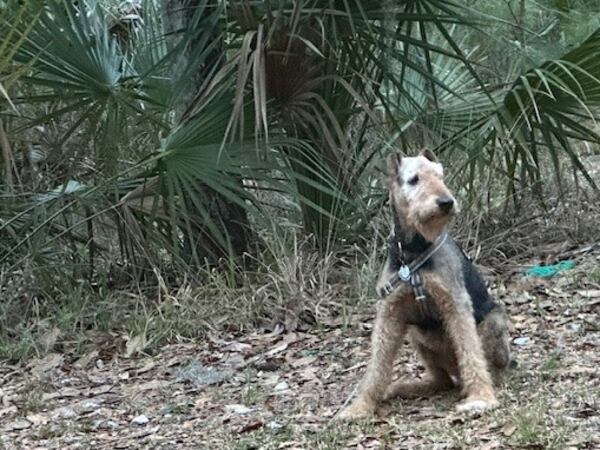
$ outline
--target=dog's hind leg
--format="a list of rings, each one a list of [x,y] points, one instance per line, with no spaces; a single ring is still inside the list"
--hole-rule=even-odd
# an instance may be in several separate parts
[[[405,398],[426,397],[434,395],[440,392],[451,390],[456,386],[448,372],[439,364],[445,357],[420,344],[415,345],[426,367],[427,371],[424,380],[410,381],[399,380],[393,383],[388,389],[386,393],[386,399],[391,399],[397,397]]]
[[[478,331],[482,342],[482,346],[495,384],[500,384],[505,374],[511,363],[511,355],[509,341],[508,318],[502,306],[498,305],[494,310],[492,310],[478,326]]]

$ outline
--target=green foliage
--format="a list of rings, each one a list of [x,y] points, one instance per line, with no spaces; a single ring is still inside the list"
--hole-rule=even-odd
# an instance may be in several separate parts
[[[468,94],[468,103],[455,98],[437,112],[430,115],[425,121],[433,129],[438,129],[443,140],[439,144],[440,150],[462,150],[465,154],[459,170],[468,175],[465,180],[473,187],[476,175],[495,168],[505,176],[508,193],[517,192],[517,184],[523,186],[541,181],[543,169],[549,160],[555,171],[557,186],[562,186],[562,169],[565,159],[586,178],[592,186],[596,187],[573,147],[573,141],[598,143],[598,135],[589,124],[596,122],[600,88],[600,71],[596,63],[600,48],[600,30],[580,45],[556,60],[549,60],[519,76],[508,90],[500,89],[492,96],[497,102],[490,101],[489,92],[472,92]]]
[[[17,114],[2,94],[0,138],[4,161],[0,200],[0,277],[26,279],[35,299],[66,295],[51,288],[67,276],[82,284],[106,283],[119,272],[140,281],[157,273],[194,277],[203,264],[233,267],[241,261],[226,257],[252,251],[248,237],[299,230],[322,250],[341,244],[358,243],[373,232],[373,220],[386,200],[379,165],[386,153],[399,148],[408,154],[427,144],[440,153],[462,195],[496,204],[526,188],[544,185],[551,171],[559,187],[565,183],[565,169],[575,170],[595,186],[583,163],[578,143],[599,144],[594,128],[600,99],[600,12],[594,2],[514,1],[470,1],[466,3],[426,0],[404,2],[362,1],[194,2],[183,21],[175,20],[162,2],[148,0],[122,15],[119,2],[54,0],[49,2],[1,2],[0,85],[10,87]],[[4,133],[15,152],[1,142]]]

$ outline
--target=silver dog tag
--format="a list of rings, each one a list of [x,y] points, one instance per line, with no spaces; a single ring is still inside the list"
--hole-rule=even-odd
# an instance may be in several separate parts
[[[409,281],[411,274],[410,268],[406,265],[402,265],[398,271],[398,275],[403,282],[405,282]]]

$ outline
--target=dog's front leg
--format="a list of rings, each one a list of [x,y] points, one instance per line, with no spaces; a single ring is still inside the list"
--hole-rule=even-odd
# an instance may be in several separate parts
[[[428,285],[427,289],[437,301],[438,307],[444,320],[445,327],[455,350],[459,373],[466,399],[456,407],[458,411],[472,413],[481,412],[496,407],[498,403],[495,396],[491,377],[487,365],[481,342],[471,308],[471,301],[466,291],[458,289],[452,293],[445,289],[443,284],[435,282]]]
[[[384,287],[390,279],[394,273],[394,270],[392,270],[391,265],[390,256],[388,255],[381,272],[375,287],[377,295],[381,296],[385,295]]]
[[[401,305],[401,298],[392,295],[382,301],[378,310],[371,341],[371,358],[356,397],[351,404],[340,413],[338,418],[347,419],[364,417],[374,413],[378,404],[383,398],[391,378],[394,360],[407,328],[400,315]]]

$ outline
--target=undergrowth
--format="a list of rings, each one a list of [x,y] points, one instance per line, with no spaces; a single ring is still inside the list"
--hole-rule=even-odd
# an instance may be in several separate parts
[[[374,224],[372,235],[364,237],[362,242],[319,252],[310,238],[301,238],[295,231],[274,227],[264,234],[261,253],[247,258],[243,269],[199,268],[192,276],[158,268],[148,270],[142,281],[117,282],[108,269],[90,281],[70,266],[37,266],[30,260],[17,271],[0,270],[0,357],[16,361],[57,351],[76,356],[99,347],[129,354],[155,352],[167,342],[191,340],[224,330],[242,333],[256,327],[267,331],[280,326],[290,330],[314,327],[331,320],[345,327],[357,309],[374,300],[374,285],[385,256],[385,238],[390,229],[384,213]],[[532,206],[517,216],[490,209],[485,216],[473,208],[464,209],[453,225],[455,234],[466,250],[478,263],[499,272],[510,262],[544,256],[544,250],[566,250],[565,243],[580,244],[597,240],[598,207],[586,195],[573,202]],[[598,284],[599,274],[593,271],[588,274],[590,282]]]

